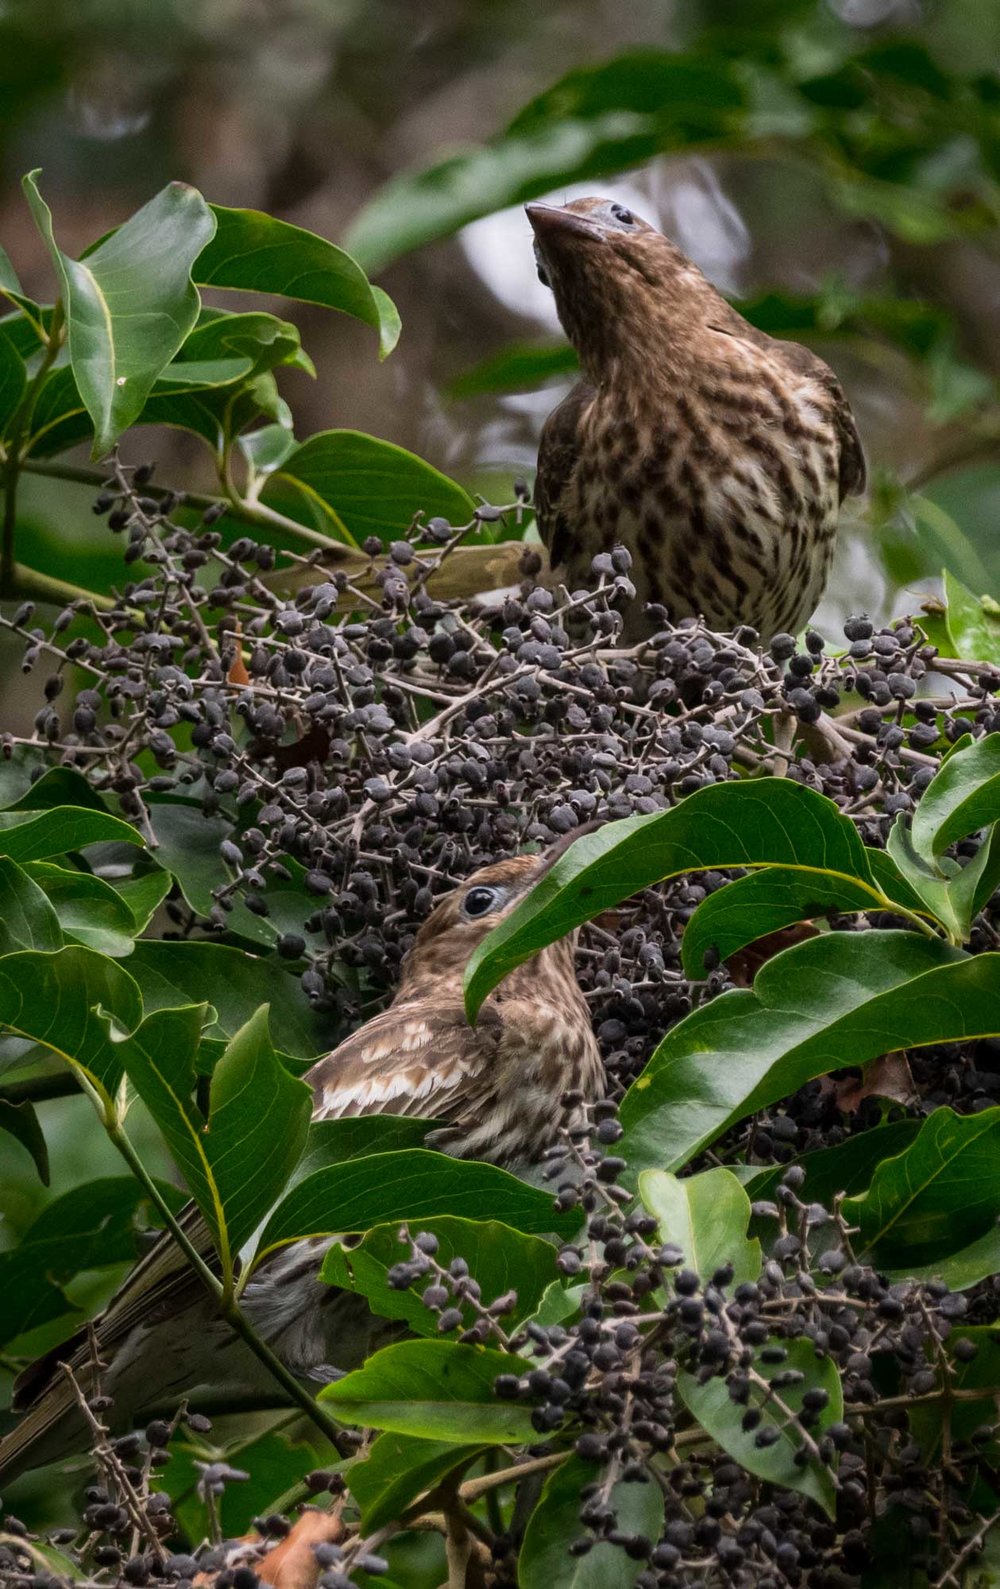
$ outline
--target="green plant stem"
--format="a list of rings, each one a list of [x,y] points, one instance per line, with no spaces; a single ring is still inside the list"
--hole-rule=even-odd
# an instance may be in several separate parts
[[[16,588],[15,537],[17,514],[17,488],[24,461],[21,454],[25,428],[33,411],[37,397],[62,344],[64,329],[62,305],[59,300],[53,309],[46,348],[34,377],[30,380],[10,424],[7,457],[3,472],[4,507],[0,544],[0,596],[8,597],[19,594]]]
[[[19,599],[26,598],[62,606],[74,601],[86,601],[99,611],[110,612],[114,606],[113,600],[109,597],[16,562],[12,566],[9,588],[4,590],[5,595]]]
[[[245,1343],[292,1401],[307,1415],[320,1432],[335,1448],[340,1428],[258,1335],[232,1295],[200,1255],[162,1197],[154,1181],[145,1168],[120,1123],[110,1124],[104,1120],[108,1135],[158,1210],[173,1238],[217,1305],[221,1316]]]

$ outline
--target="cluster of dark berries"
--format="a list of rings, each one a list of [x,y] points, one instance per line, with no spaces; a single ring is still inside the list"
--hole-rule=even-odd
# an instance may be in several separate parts
[[[4,621],[25,641],[24,671],[41,674],[41,703],[30,736],[4,735],[4,752],[73,767],[152,838],[187,809],[218,835],[211,909],[201,915],[179,891],[166,903],[175,934],[210,934],[276,951],[335,1030],[396,981],[399,963],[436,895],[483,863],[563,835],[584,822],[652,812],[713,781],[776,767],[833,798],[871,843],[882,843],[893,815],[912,806],[949,744],[961,733],[984,734],[997,725],[996,672],[983,664],[937,661],[918,624],[903,622],[877,632],[862,616],[848,620],[846,653],[837,656],[811,631],[800,651],[789,635],[762,646],[751,629],[720,637],[694,621],[662,626],[642,645],[618,644],[621,602],[630,599],[629,555],[622,547],[595,560],[592,589],[566,593],[537,584],[538,557],[526,546],[520,586],[495,599],[439,600],[432,577],[469,528],[433,520],[385,549],[373,540],[362,570],[283,553],[224,524],[213,507],[193,529],[176,523],[177,495],[153,492],[147,467],[131,473],[119,464],[95,506],[125,538],[131,576],[107,612],[72,603],[44,630],[27,604]],[[646,1059],[650,1043],[700,1000],[730,985],[722,968],[694,991],[680,970],[679,934],[701,897],[726,879],[712,873],[653,890],[622,912],[615,933],[587,932],[580,969],[612,1075],[623,1086]],[[523,493],[509,510],[482,506],[475,519],[501,528],[522,511]]]

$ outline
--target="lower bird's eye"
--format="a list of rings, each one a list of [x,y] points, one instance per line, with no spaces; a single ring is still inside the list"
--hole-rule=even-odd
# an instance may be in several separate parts
[[[610,208],[610,212],[613,218],[623,225],[630,226],[635,224],[635,218],[632,212],[627,208],[619,204],[612,204]]]
[[[478,886],[471,889],[465,897],[462,908],[464,914],[468,917],[481,917],[496,908],[499,902],[499,890],[483,886]]]

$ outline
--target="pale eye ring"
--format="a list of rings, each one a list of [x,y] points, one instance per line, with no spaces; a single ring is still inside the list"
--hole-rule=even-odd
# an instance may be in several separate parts
[[[621,224],[625,226],[633,226],[635,223],[635,216],[628,208],[620,204],[614,203],[610,206],[610,213],[613,218]]]
[[[469,890],[463,901],[462,911],[465,916],[472,918],[481,917],[496,909],[500,901],[500,890],[482,885],[478,885]]]

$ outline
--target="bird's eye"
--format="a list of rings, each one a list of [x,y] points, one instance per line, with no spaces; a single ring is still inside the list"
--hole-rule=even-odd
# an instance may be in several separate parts
[[[628,208],[616,203],[610,206],[610,215],[623,226],[631,226],[635,224],[635,218],[632,212]]]
[[[465,916],[475,918],[483,916],[496,908],[500,901],[500,891],[491,887],[477,886],[469,890],[464,899],[462,909]]]

